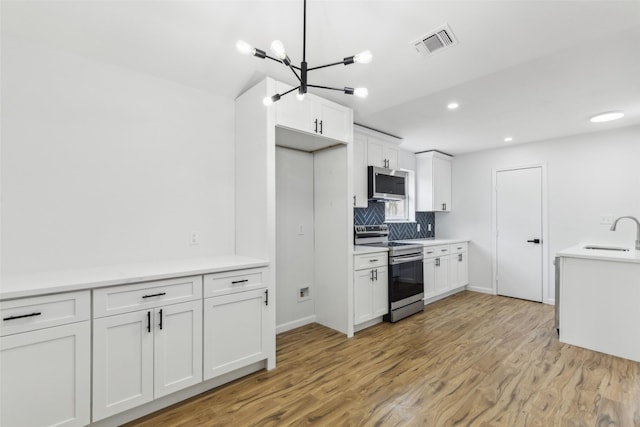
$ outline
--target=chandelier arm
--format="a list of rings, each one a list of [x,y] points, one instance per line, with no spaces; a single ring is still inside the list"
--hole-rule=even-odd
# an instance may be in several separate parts
[[[290,93],[299,89],[301,87],[299,86],[294,88],[293,88],[285,92],[279,95],[282,97]]]
[[[300,83],[302,83],[302,79],[301,78],[295,70],[293,66],[291,65],[288,66],[288,67],[293,73],[296,77]]]
[[[337,88],[324,86],[314,85],[309,84],[306,86],[310,87],[322,89],[332,90],[344,92],[344,88]]]
[[[344,61],[340,61],[338,62],[332,63],[315,67],[310,68],[306,71],[310,71],[323,68],[329,67],[342,64],[347,65]]]

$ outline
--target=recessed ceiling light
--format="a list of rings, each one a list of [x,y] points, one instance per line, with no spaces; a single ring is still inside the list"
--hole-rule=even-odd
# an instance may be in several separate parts
[[[458,108],[459,106],[460,105],[456,102],[452,102],[448,104],[447,107],[450,110],[454,110]]]
[[[504,140],[504,142],[512,142],[513,140],[513,138],[511,137],[505,137]]]
[[[594,123],[608,122],[622,118],[624,115],[624,113],[620,111],[610,111],[612,112],[607,112],[598,114],[590,118],[590,121]]]

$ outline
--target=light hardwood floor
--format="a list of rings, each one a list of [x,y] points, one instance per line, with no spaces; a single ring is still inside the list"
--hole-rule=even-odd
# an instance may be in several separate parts
[[[277,336],[277,369],[256,373],[134,422],[130,426],[276,426],[299,425],[365,426],[550,426],[640,426],[640,364],[622,359],[560,343],[554,327],[552,306],[514,299],[469,292],[463,292],[425,307],[425,311],[395,324],[382,323],[359,333],[351,339],[315,323]]]

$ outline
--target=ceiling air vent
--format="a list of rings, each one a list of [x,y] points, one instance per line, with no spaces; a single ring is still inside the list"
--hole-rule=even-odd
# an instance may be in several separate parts
[[[410,43],[416,50],[419,53],[423,56],[427,56],[451,46],[457,44],[458,42],[449,26],[446,24],[426,34],[413,41]]]

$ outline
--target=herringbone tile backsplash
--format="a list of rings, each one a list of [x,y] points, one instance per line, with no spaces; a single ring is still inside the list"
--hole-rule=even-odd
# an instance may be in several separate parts
[[[389,227],[389,240],[402,240],[407,239],[430,238],[435,236],[435,214],[432,212],[416,212],[416,218],[416,223],[394,223],[392,222],[388,223]],[[385,207],[383,202],[374,202],[370,201],[367,208],[354,208],[354,225],[374,225],[384,223],[385,217]],[[427,223],[431,223],[432,227],[431,231],[427,231]],[[421,231],[417,232],[416,224],[420,224]]]

